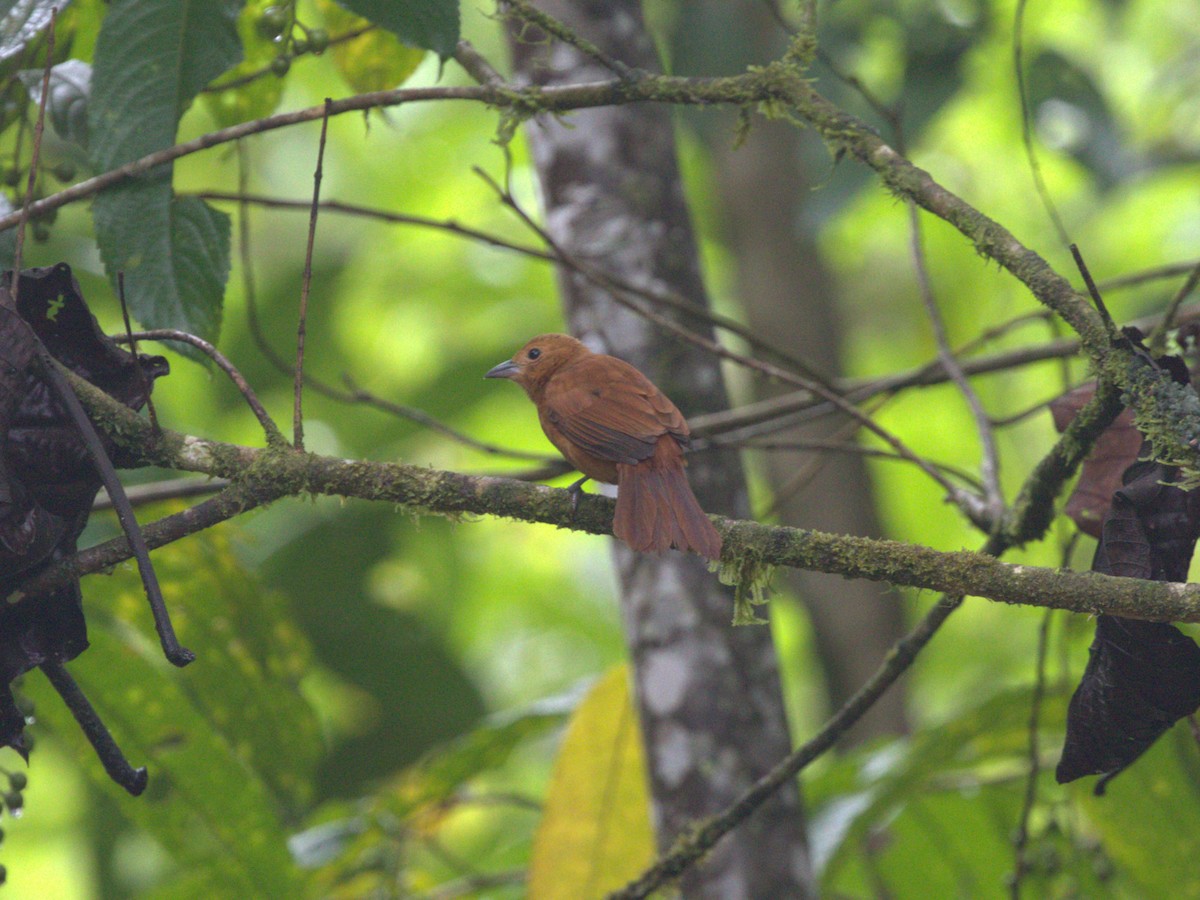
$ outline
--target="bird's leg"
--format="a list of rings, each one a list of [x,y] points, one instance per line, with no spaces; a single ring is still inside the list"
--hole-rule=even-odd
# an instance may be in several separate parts
[[[584,475],[565,489],[571,494],[572,508],[573,516],[577,511],[580,499],[583,492],[582,487],[591,477]]]

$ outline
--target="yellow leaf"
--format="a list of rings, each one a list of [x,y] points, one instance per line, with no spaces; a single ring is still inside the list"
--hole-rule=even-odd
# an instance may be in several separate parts
[[[424,57],[426,51],[402,44],[392,33],[378,27],[348,41],[336,41],[337,37],[369,25],[368,21],[352,14],[331,0],[317,0],[317,6],[325,21],[327,31],[335,41],[329,51],[342,77],[354,91],[361,93],[392,89],[408,79]]]
[[[546,799],[543,816],[533,843],[528,886],[529,900],[585,900],[600,897],[637,876],[653,859],[654,847],[641,738],[628,684],[628,668],[623,664],[608,672],[592,689],[574,713],[559,751]]]

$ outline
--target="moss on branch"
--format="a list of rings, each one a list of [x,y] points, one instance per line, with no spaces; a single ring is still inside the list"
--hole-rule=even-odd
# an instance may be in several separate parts
[[[77,379],[73,379],[90,416],[132,457],[146,463],[231,479],[231,513],[289,496],[330,495],[389,503],[420,514],[496,516],[595,534],[611,534],[614,501],[600,495],[585,495],[575,510],[567,491],[500,477],[477,476],[395,463],[346,460],[281,448],[258,449],[154,430],[149,422]],[[716,518],[724,539],[723,564],[730,567],[750,558],[758,566],[787,566],[959,595],[979,596],[1003,602],[1170,621],[1200,621],[1200,585],[1179,585],[1004,563],[989,555],[965,551],[944,552],[918,545]],[[146,529],[151,547],[184,536],[187,532]],[[111,543],[104,566],[118,560],[123,539]]]

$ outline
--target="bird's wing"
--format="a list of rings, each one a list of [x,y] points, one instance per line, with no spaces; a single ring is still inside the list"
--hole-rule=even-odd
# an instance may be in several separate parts
[[[634,464],[651,456],[660,437],[669,433],[685,446],[688,442],[689,430],[683,416],[671,401],[643,375],[632,366],[610,357],[592,358],[581,365],[568,367],[550,380],[544,397],[545,415],[562,434],[588,454],[607,461]]]

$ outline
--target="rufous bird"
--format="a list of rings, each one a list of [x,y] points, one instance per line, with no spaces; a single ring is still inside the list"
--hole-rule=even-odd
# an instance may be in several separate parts
[[[686,475],[684,450],[690,443],[690,430],[681,412],[648,378],[630,364],[612,356],[594,353],[578,340],[564,334],[546,334],[533,338],[511,358],[487,371],[485,378],[508,378],[521,386],[536,406],[541,425],[548,439],[585,477],[571,487],[576,491],[587,478],[619,486],[612,532],[636,551],[660,553],[669,548],[695,552],[713,561],[720,558],[722,539],[694,496]]]

